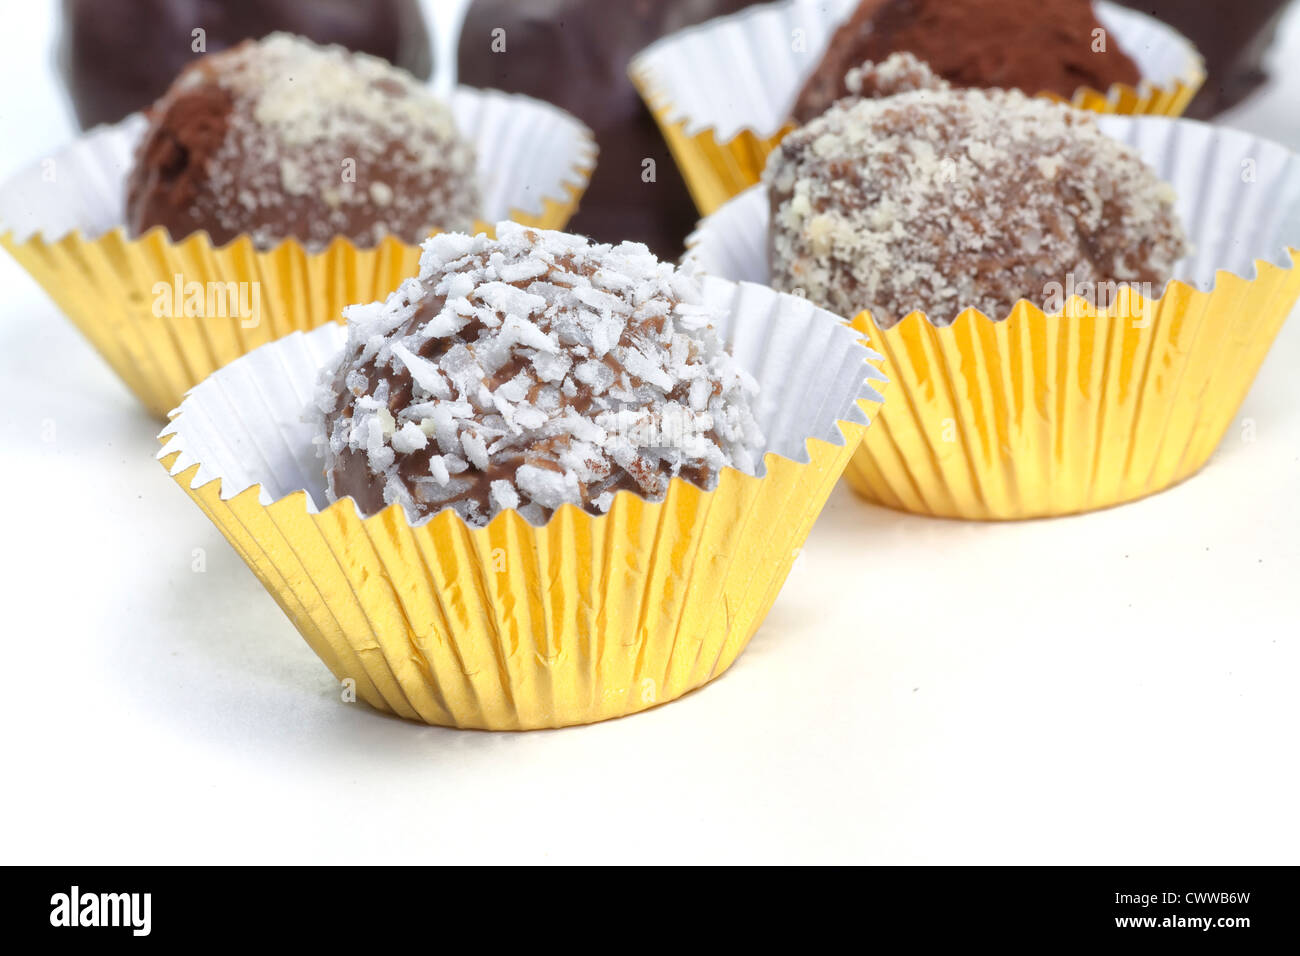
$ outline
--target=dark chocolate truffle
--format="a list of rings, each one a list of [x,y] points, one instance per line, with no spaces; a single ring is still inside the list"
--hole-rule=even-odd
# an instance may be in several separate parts
[[[595,0],[474,0],[468,11],[459,41],[459,83],[525,94],[554,103],[577,116],[594,131],[600,151],[599,162],[569,229],[604,242],[640,241],[662,258],[677,258],[699,215],[657,126],[626,75],[631,56],[664,35],[749,6],[755,0],[634,0],[614,3]],[[654,181],[646,182],[646,160],[653,160]]]
[[[186,68],[164,97],[149,112],[150,121],[128,180],[127,223],[134,235],[162,225],[176,241],[196,230],[206,230],[216,245],[246,233],[263,250],[291,236],[316,251],[338,235],[369,247],[388,234],[418,243],[436,228],[466,229],[475,221],[479,204],[473,146],[458,134],[450,109],[406,73],[377,58],[313,44],[283,33],[200,59]]]
[[[758,387],[734,362],[708,324],[715,314],[702,305],[698,280],[670,264],[657,261],[642,244],[594,245],[580,237],[500,222],[496,237],[443,234],[426,241],[418,278],[409,279],[385,301],[347,309],[348,340],[318,399],[329,491],[334,499],[351,496],[364,515],[401,502],[412,522],[451,507],[471,524],[481,525],[505,508],[539,524],[565,502],[597,514],[608,510],[616,493],[625,489],[649,499],[661,498],[674,475],[709,489],[724,465],[753,472],[762,440],[749,405]]]
[[[1136,85],[1140,79],[1138,68],[1111,37],[1105,37],[1104,52],[1095,52],[1094,31],[1101,29],[1088,0],[862,0],[850,18],[834,32],[825,55],[797,97],[790,115],[801,124],[824,112],[834,101],[848,94],[844,79],[849,69],[865,61],[882,62],[893,52],[910,52],[926,63],[941,77],[955,86],[1017,89],[1031,95],[1049,91],[1069,100],[1079,87],[1086,86],[1105,92],[1115,82]]]
[[[1118,0],[1123,4],[1169,24],[1190,39],[1204,58],[1208,79],[1188,108],[1186,116],[1207,119],[1237,103],[1268,79],[1263,64],[1266,51],[1275,38],[1278,25],[1290,0]]]
[[[800,290],[814,302],[848,318],[867,308],[884,328],[921,309],[937,325],[948,324],[969,306],[1001,320],[1022,297],[1041,306],[1053,300],[1053,288],[1096,289],[1096,305],[1110,305],[1122,284],[1146,283],[1145,294],[1158,296],[1186,248],[1171,189],[1131,149],[1104,135],[1087,112],[1015,91],[926,89],[879,99],[845,100],[788,136],[769,159],[764,175],[771,203],[770,256],[772,287],[789,292]]]
[[[309,0],[63,0],[63,22],[59,54],[61,70],[82,128],[118,120],[158,99],[185,65],[204,53],[215,53],[246,40],[281,31],[297,34],[320,44],[336,44],[385,59],[426,80],[432,69],[430,38],[417,0]],[[193,31],[203,30],[201,45]]]

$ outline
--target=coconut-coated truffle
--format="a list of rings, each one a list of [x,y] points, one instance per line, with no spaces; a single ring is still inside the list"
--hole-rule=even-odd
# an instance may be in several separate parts
[[[499,223],[496,238],[444,233],[425,242],[418,278],[409,279],[385,301],[347,309],[348,337],[342,356],[326,373],[318,403],[328,489],[334,499],[351,496],[364,515],[401,502],[413,522],[451,507],[472,525],[483,525],[502,509],[513,509],[537,524],[566,502],[597,515],[610,509],[615,493],[626,490],[648,499],[662,498],[674,476],[711,489],[724,466],[753,473],[763,441],[751,409],[758,385],[734,361],[710,326],[718,314],[703,304],[699,280],[671,264],[658,261],[643,244],[597,245],[583,237]]]

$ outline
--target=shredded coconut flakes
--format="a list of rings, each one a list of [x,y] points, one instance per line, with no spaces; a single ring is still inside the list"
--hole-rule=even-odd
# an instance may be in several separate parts
[[[643,244],[597,245],[576,236],[499,223],[496,237],[443,234],[425,242],[418,278],[408,280],[383,303],[350,307],[346,350],[326,373],[318,402],[331,495],[352,495],[366,513],[400,501],[414,520],[450,507],[472,524],[483,524],[502,509],[514,509],[537,524],[565,502],[596,512],[607,511],[617,490],[630,490],[652,500],[663,496],[674,475],[711,488],[724,465],[753,473],[764,441],[750,408],[758,386],[731,358],[709,324],[717,315],[703,305],[695,277],[654,257]]]

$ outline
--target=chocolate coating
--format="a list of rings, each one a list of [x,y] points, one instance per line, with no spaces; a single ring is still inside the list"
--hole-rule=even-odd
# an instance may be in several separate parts
[[[219,246],[244,233],[262,250],[292,236],[314,251],[341,235],[364,247],[376,244],[387,234],[416,243],[438,228],[467,229],[478,215],[478,197],[473,148],[457,132],[450,109],[410,76],[379,59],[333,47],[319,47],[287,34],[276,34],[200,59],[186,68],[166,95],[149,111],[150,123],[141,141],[127,185],[127,226],[134,235],[162,225],[174,241],[201,229]]]
[[[600,150],[598,165],[569,229],[604,242],[632,240],[646,243],[660,258],[677,258],[699,215],[659,130],[626,74],[631,56],[664,35],[749,6],[754,0],[623,0],[474,0],[468,11],[459,41],[459,83],[525,94],[546,100],[576,115],[594,131]],[[643,163],[654,160],[655,182],[643,182]],[[495,30],[504,30],[505,51],[493,53]]]
[[[336,44],[383,58],[426,80],[432,71],[431,44],[418,0],[308,0],[63,0],[63,21],[58,54],[61,72],[82,128],[114,122],[158,99],[185,65],[205,53],[214,53],[276,31],[291,32],[322,44]],[[205,49],[195,52],[192,30],[204,29]]]
[[[823,58],[796,99],[791,116],[801,124],[824,112],[834,101],[848,94],[844,78],[850,69],[864,62],[881,62],[894,52],[911,52],[947,82],[960,87],[1017,89],[1030,95],[1051,91],[1069,100],[1081,85],[1105,92],[1115,81],[1135,85],[1141,77],[1135,63],[1112,41],[1101,54],[1093,51],[1093,30],[1100,28],[1088,0],[862,0],[850,18],[835,32]]]
[[[1211,117],[1239,102],[1268,79],[1263,66],[1264,55],[1275,37],[1278,24],[1291,0],[1117,0],[1127,6],[1151,15],[1177,29],[1193,42],[1204,59],[1208,76],[1205,84],[1189,106],[1186,116],[1204,119]]]

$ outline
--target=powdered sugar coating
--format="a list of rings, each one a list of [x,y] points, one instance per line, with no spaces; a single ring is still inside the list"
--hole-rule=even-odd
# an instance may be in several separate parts
[[[884,327],[919,309],[937,324],[947,324],[969,306],[1001,319],[1021,297],[1042,304],[1052,283],[1149,283],[1158,295],[1186,247],[1172,192],[1129,148],[1105,136],[1085,112],[1010,90],[924,89],[878,99],[844,100],[786,138],[770,157],[764,175],[771,201],[770,261],[773,287],[783,291],[802,290],[811,300],[847,317],[867,308]]]
[[[410,75],[379,58],[333,46],[322,47],[288,34],[278,33],[202,58],[187,68],[150,114],[154,124],[143,142],[140,165],[152,154],[181,169],[138,170],[128,203],[139,232],[155,224],[166,225],[176,238],[195,229],[207,229],[217,242],[247,233],[260,249],[291,236],[318,250],[339,234],[371,246],[390,234],[415,243],[437,229],[466,229],[476,220],[480,204],[473,146],[458,133],[450,108]],[[180,148],[161,151],[174,139]]]
[[[348,341],[336,365],[327,371],[318,401],[329,490],[333,497],[353,496],[364,514],[401,502],[413,521],[450,507],[478,526],[503,509],[515,509],[535,524],[566,502],[596,513],[608,511],[616,491],[631,490],[649,499],[661,498],[675,475],[710,488],[724,465],[753,473],[764,441],[750,409],[758,384],[733,361],[708,324],[716,315],[703,305],[696,278],[656,258],[641,244],[596,245],[581,237],[502,222],[496,237],[443,234],[425,242],[418,278],[409,279],[385,301],[347,309]]]

